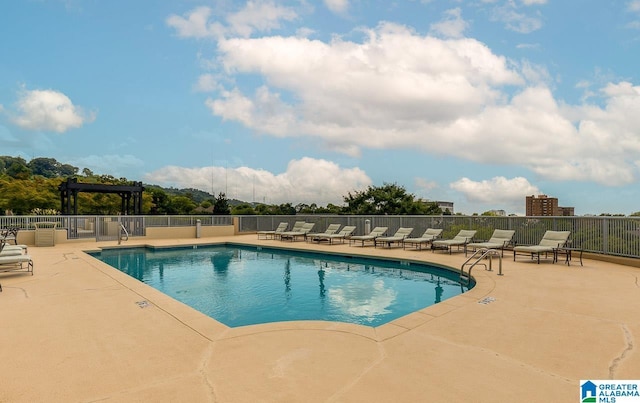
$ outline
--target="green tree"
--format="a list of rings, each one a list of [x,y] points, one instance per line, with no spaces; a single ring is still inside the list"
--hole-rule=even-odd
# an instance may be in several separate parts
[[[253,208],[250,204],[246,203],[241,203],[241,204],[234,206],[231,211],[233,215],[254,215],[255,213],[254,209]]]
[[[225,193],[220,192],[215,200],[214,204],[213,213],[215,215],[229,215],[230,213],[230,208]]]
[[[60,164],[55,159],[51,158],[34,158],[27,164],[31,170],[33,175],[38,175],[42,176],[46,178],[52,178],[57,177],[59,172],[58,168]]]
[[[170,214],[189,214],[198,206],[193,200],[188,197],[184,196],[175,196],[171,198],[170,204],[171,210]]]
[[[59,198],[57,189],[58,181],[39,177],[30,180],[8,180],[0,181],[0,211],[9,211],[17,215],[24,215],[35,209],[54,209],[58,208],[58,202]]]
[[[345,214],[372,215],[394,215],[441,214],[441,211],[435,203],[431,203],[416,199],[414,195],[407,193],[405,188],[396,184],[385,184],[380,187],[370,186],[364,191],[353,192],[344,197],[346,205],[343,210]]]

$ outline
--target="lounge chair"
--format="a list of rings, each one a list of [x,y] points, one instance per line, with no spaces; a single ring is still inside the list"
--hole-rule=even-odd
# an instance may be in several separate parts
[[[13,241],[15,246],[16,244],[17,246],[17,236],[19,229],[19,227],[4,227],[0,232],[0,238],[1,238],[8,242]]]
[[[356,226],[345,226],[338,232],[333,234],[327,235],[320,235],[316,237],[317,242],[329,240],[329,244],[332,244],[333,240],[340,240],[342,244],[346,239],[350,238],[353,233],[356,229]]]
[[[276,233],[274,233],[273,238],[274,239],[281,239],[281,235],[286,232],[296,232],[300,231],[305,223],[305,221],[296,221],[290,231],[284,231]]]
[[[383,237],[378,237],[374,239],[374,247],[376,247],[379,243],[386,246],[390,248],[394,243],[402,244],[405,238],[409,236],[413,230],[413,228],[401,227],[396,232],[393,236]]]
[[[540,255],[544,253],[546,257],[549,253],[553,253],[553,262],[557,261],[557,250],[565,246],[571,233],[570,231],[553,231],[547,230],[538,245],[524,246],[516,246],[513,248],[514,254],[514,262],[516,259],[516,255],[521,254],[530,255],[532,260],[535,255],[537,258],[537,263],[540,264]]]
[[[2,254],[8,252],[4,250],[6,245],[4,240],[0,240],[0,272],[18,271],[22,270],[28,272],[30,272],[33,276],[33,262],[31,257],[27,254],[21,252],[17,254]]]
[[[440,236],[443,230],[439,229],[428,228],[420,237],[416,238],[405,238],[403,242],[403,248],[408,244],[413,246],[421,251],[422,245],[429,245]]]
[[[340,228],[341,224],[330,224],[326,229],[324,232],[318,233],[308,233],[306,236],[306,240],[309,241],[309,240],[313,241],[317,240],[319,236],[335,234]]]
[[[306,223],[306,221],[298,231],[287,231],[280,234],[280,240],[289,240],[293,242],[298,238],[302,237],[302,238],[306,239],[307,234],[312,230],[316,223]]]
[[[467,249],[471,249],[474,251],[478,249],[484,248],[489,249],[500,249],[503,257],[504,255],[504,249],[512,243],[513,237],[515,233],[515,230],[506,230],[496,229],[489,240],[485,242],[475,242],[467,244]]]
[[[374,242],[376,238],[384,235],[389,227],[375,227],[370,233],[366,235],[362,235],[352,236],[349,238],[349,242],[350,246],[353,240],[353,242],[361,241],[361,246],[364,246],[365,242]]]
[[[448,250],[451,255],[452,251],[452,247],[456,245],[459,252],[461,245],[466,253],[466,248],[467,244],[471,242],[477,231],[475,230],[461,230],[454,238],[450,239],[440,240],[436,240],[432,242],[432,250],[434,251],[440,249]]]
[[[13,245],[9,244],[6,240],[0,238],[0,256],[6,256],[26,254],[27,250],[27,245]]]
[[[288,227],[288,223],[286,222],[281,222],[275,230],[257,231],[258,239],[261,239],[261,237],[264,239],[270,239],[268,238],[274,239],[277,233],[278,234],[286,231]]]

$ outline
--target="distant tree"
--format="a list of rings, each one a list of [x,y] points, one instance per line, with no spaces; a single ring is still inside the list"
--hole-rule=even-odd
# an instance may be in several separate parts
[[[15,177],[12,172],[20,173],[26,171],[30,173],[30,169],[28,168],[26,160],[20,157],[0,156],[0,174],[4,174],[11,177]],[[25,177],[21,179],[26,179]]]
[[[630,216],[640,216],[640,211],[632,213],[631,212]]]
[[[491,217],[496,217],[499,215],[494,211],[488,210],[490,211],[486,211],[480,215]]]
[[[255,215],[255,212],[253,208],[250,204],[246,203],[243,203],[233,207],[231,211],[233,215]]]
[[[151,194],[151,205],[149,210],[149,214],[156,215],[170,214],[171,212],[170,200],[168,195],[163,189],[156,187],[149,187],[145,192]]]
[[[436,203],[431,203],[416,199],[414,195],[407,193],[405,188],[396,184],[385,184],[381,187],[369,186],[366,190],[348,194],[344,199],[346,205],[342,211],[347,214],[369,215],[384,215],[382,214],[396,215],[441,214],[441,210]]]
[[[57,189],[58,181],[38,177],[32,180],[12,180],[0,181],[0,211],[9,211],[17,215],[24,215],[35,209],[55,209],[58,205],[59,199]]]
[[[317,205],[315,203],[309,204],[311,205],[304,203],[300,203],[295,206],[296,213],[299,214],[313,214],[317,213],[317,209],[318,209]]]
[[[171,198],[170,204],[171,214],[189,214],[198,206],[195,202],[189,198],[185,196],[175,196]]]
[[[82,173],[85,177],[90,177],[94,176],[94,173],[88,168],[83,168]]]
[[[17,161],[13,161],[6,169],[6,174],[11,177],[15,179],[24,180],[29,179],[32,173],[30,168],[25,164],[20,163],[22,162]]]
[[[226,197],[225,193],[220,192],[214,202],[213,207],[213,214],[216,215],[229,215],[231,210],[230,209],[229,205],[228,200]]]
[[[79,168],[76,167],[68,164],[60,164],[58,168],[58,175],[62,177],[69,177],[77,175]]]
[[[292,205],[291,203],[285,203],[279,205],[275,208],[276,214],[281,215],[294,215],[296,214],[296,210]]]
[[[325,207],[318,207],[315,211],[316,214],[341,214],[342,212],[342,207],[330,203]]]
[[[58,168],[59,164],[56,159],[50,158],[34,158],[27,164],[31,170],[33,175],[38,175],[42,176],[46,178],[53,178],[58,176]]]

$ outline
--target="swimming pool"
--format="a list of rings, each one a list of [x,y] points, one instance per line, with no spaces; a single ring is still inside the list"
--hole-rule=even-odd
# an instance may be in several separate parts
[[[457,273],[431,266],[409,262],[282,250],[274,248],[252,247],[226,244],[171,248],[129,248],[105,249],[99,252],[90,252],[91,255],[230,327],[272,322],[300,320],[322,320],[355,323],[370,326],[378,326],[466,291],[471,288],[460,284]]]

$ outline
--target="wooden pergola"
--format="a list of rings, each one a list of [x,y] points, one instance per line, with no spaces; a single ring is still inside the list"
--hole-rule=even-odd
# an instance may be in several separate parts
[[[99,193],[118,194],[121,198],[121,215],[139,215],[142,211],[142,193],[144,189],[141,182],[136,182],[132,185],[118,185],[98,184],[78,183],[76,178],[68,178],[66,182],[62,182],[58,188],[61,193],[61,213],[64,215],[78,215],[77,196],[79,192]]]

